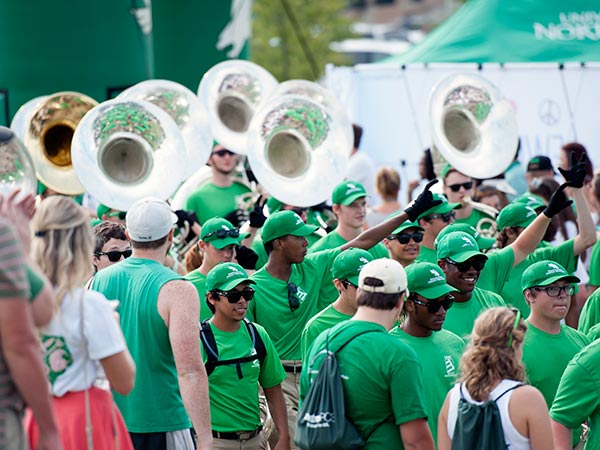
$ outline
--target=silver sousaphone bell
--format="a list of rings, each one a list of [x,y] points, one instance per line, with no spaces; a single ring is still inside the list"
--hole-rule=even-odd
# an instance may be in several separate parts
[[[38,179],[51,189],[65,195],[77,195],[83,193],[84,189],[73,167],[71,155],[71,144],[74,133],[83,116],[91,109],[98,104],[95,100],[83,94],[76,92],[59,92],[48,96],[39,97],[28,102],[18,110],[11,125],[15,132],[23,141],[32,158]]]
[[[229,60],[215,65],[205,73],[199,85],[198,96],[208,113],[211,131],[216,141],[227,148],[239,154],[247,154],[246,135],[252,118],[259,105],[268,98],[277,86],[277,80],[267,71],[262,67],[248,61],[238,60]]]
[[[285,203],[301,207],[308,207],[321,203],[329,198],[334,187],[344,178],[352,147],[352,129],[351,122],[338,102],[330,92],[316,83],[300,80],[290,80],[281,84],[269,100],[262,104],[253,117],[248,134],[248,159],[253,172],[260,183],[270,194]]]
[[[125,211],[137,200],[147,196],[154,196],[165,200],[173,194],[184,178],[185,166],[188,162],[185,156],[185,145],[177,124],[165,111],[149,102],[134,100],[114,99],[102,103],[93,109],[83,118],[74,135],[72,153],[74,167],[86,190],[102,203],[114,209]]]
[[[34,164],[29,153],[20,140],[12,130],[8,128],[0,126],[0,195],[7,196],[16,189],[20,189],[23,194],[36,194],[37,186]]]
[[[122,92],[117,98],[122,99],[131,99],[147,101],[159,107],[170,115],[179,128],[185,143],[187,164],[184,166],[185,178],[189,177],[206,164],[211,154],[213,140],[210,130],[207,112],[198,98],[191,90],[176,82],[165,80],[148,80],[141,82]]]
[[[435,85],[429,99],[429,110],[432,139],[435,147],[449,164],[466,175],[480,179],[491,178],[504,172],[512,162],[516,153],[518,138],[517,125],[514,111],[509,102],[494,85],[484,78],[473,74],[460,74],[447,76]]]

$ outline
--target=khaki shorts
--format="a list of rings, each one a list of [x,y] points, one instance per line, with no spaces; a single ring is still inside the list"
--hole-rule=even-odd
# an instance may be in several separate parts
[[[22,419],[22,415],[14,409],[0,409],[0,448],[8,450],[28,450],[28,446],[26,441]]]

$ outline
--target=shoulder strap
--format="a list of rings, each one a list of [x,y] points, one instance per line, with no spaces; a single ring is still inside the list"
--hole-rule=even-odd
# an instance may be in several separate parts
[[[336,354],[339,352],[354,339],[361,335],[372,332],[378,332],[381,330],[367,330],[359,333],[353,336],[335,350],[331,352]],[[329,342],[329,334],[328,332],[328,337],[327,341]]]
[[[524,385],[524,383],[519,383],[507,389],[494,399],[495,403],[496,402],[507,393],[520,387]]]
[[[205,320],[201,322],[200,335],[201,341],[205,350],[207,360],[205,364],[205,368],[208,376],[213,372],[219,359],[218,358],[218,350],[214,336],[211,328],[209,323],[209,319],[205,319]]]
[[[261,364],[263,363],[267,353],[266,351],[266,347],[263,340],[254,323],[245,318],[243,320],[248,330],[252,343],[253,347],[256,351],[256,353]]]

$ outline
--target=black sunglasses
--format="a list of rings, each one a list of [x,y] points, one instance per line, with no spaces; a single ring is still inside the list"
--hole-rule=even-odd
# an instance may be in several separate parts
[[[342,280],[342,284],[346,286],[347,287],[353,287],[357,289],[358,289],[358,286],[347,279],[343,279],[345,280]]]
[[[434,301],[424,302],[417,299],[413,297],[412,300],[414,303],[422,306],[426,306],[428,313],[434,314],[438,312],[442,306],[447,312],[452,306],[455,298],[450,295],[443,300],[439,301]]]
[[[132,251],[130,248],[129,250],[121,251],[98,252],[95,253],[96,256],[108,255],[107,256],[110,262],[117,262],[123,257],[124,259],[128,258],[132,255]]]
[[[254,288],[249,287],[245,287],[242,291],[234,290],[229,291],[215,290],[214,291],[217,295],[226,297],[229,303],[234,304],[239,302],[242,297],[247,301],[249,301],[253,299],[255,292]]]
[[[294,311],[300,307],[300,302],[299,298],[295,295],[298,291],[298,288],[294,283],[288,282],[287,288],[288,290],[288,298],[289,306],[291,311]]]
[[[425,217],[426,220],[429,221],[436,219],[440,219],[444,221],[445,223],[449,223],[455,216],[455,212],[454,211],[450,211],[450,212],[442,214],[431,214]]]
[[[485,266],[487,259],[479,258],[462,262],[456,262],[447,258],[443,261],[445,261],[449,264],[456,266],[458,271],[463,272],[467,272],[471,267],[477,271],[481,271]]]
[[[412,233],[404,233],[396,234],[388,236],[388,239],[391,240],[397,239],[398,240],[400,244],[407,244],[409,243],[411,239],[416,243],[422,242],[423,238],[423,233],[418,231],[411,234]]]
[[[217,239],[223,239],[227,237],[238,238],[240,234],[238,228],[228,229],[229,230],[221,229],[217,230],[210,233],[205,236],[202,240],[206,242]]]
[[[460,183],[450,185],[446,186],[453,192],[458,192],[462,186],[465,190],[469,190],[473,187],[473,183],[471,180],[470,182]]]
[[[574,294],[575,289],[573,285],[562,286],[558,286],[554,285],[555,286],[539,286],[532,288],[539,291],[546,292],[548,296],[553,297],[559,297],[561,293],[565,293],[565,294],[570,296]]]
[[[227,155],[231,156],[235,155],[235,153],[229,150],[225,149],[221,149],[212,152],[213,155],[218,155],[219,157],[223,157]]]

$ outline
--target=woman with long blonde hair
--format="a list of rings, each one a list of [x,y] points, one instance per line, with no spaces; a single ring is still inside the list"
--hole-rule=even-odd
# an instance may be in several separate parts
[[[84,289],[83,285],[93,270],[92,263],[94,236],[85,210],[71,199],[63,196],[52,196],[42,201],[31,221],[32,241],[31,250],[32,256],[53,285],[56,295],[55,313],[49,323],[40,329],[43,359],[47,372],[64,450],[111,450],[117,448],[128,450],[133,448],[122,418],[112,398],[110,388],[125,395],[133,388],[135,374],[135,366],[128,351],[112,306],[102,294]],[[36,448],[39,432],[35,419],[28,413],[25,423],[31,447]]]
[[[502,428],[506,445],[512,450],[554,450],[548,411],[544,398],[536,388],[523,384],[525,377],[525,370],[522,361],[522,347],[527,326],[519,310],[497,307],[484,311],[476,320],[471,337],[471,341],[461,359],[460,365],[461,375],[459,382],[448,394],[440,413],[438,425],[438,450],[450,450],[459,413],[458,406],[461,397],[471,404],[482,404],[490,400],[496,400],[502,422]]]

